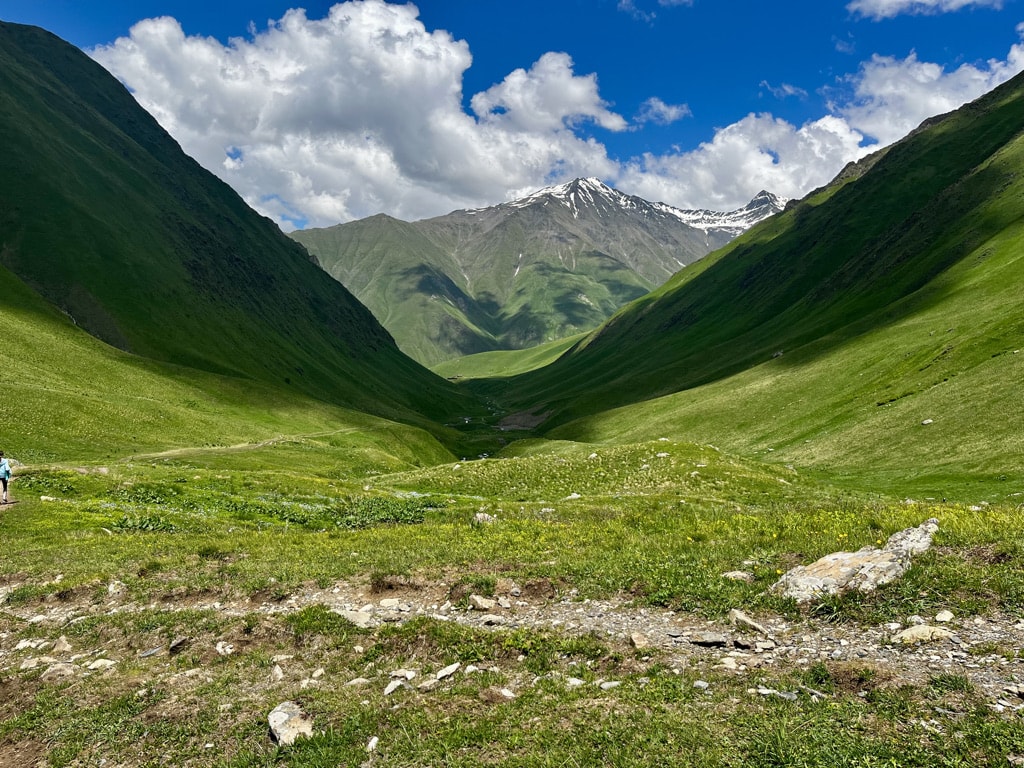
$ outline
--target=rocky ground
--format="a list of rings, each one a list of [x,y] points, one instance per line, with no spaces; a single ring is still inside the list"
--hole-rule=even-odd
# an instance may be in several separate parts
[[[166,603],[143,606],[126,600],[123,586],[115,582],[108,587],[108,599],[100,602],[70,600],[43,606],[4,606],[3,612],[32,624],[44,624],[54,630],[91,616],[152,608],[183,608],[213,611],[235,616],[294,612],[311,605],[323,605],[366,630],[423,616],[496,631],[518,628],[551,629],[574,634],[596,633],[607,644],[654,658],[671,667],[760,678],[760,672],[810,665],[819,661],[873,670],[880,679],[896,684],[919,684],[939,674],[963,676],[988,699],[990,708],[998,712],[1024,711],[1024,620],[998,615],[958,618],[946,610],[933,617],[907,616],[902,622],[868,627],[803,619],[795,623],[776,616],[750,616],[735,610],[726,620],[712,621],[681,613],[636,606],[629,599],[579,600],[574,593],[555,598],[552,584],[542,581],[521,586],[501,579],[493,597],[462,595],[454,605],[447,585],[397,584],[383,591],[372,591],[369,586],[342,582],[326,589],[307,589],[279,602],[228,602],[187,600],[172,606]],[[127,638],[123,647],[76,649],[65,643],[27,639],[0,632],[0,673],[6,675],[43,666],[44,676],[61,677],[111,668],[128,654],[142,658],[173,653],[174,647],[138,648]],[[204,639],[219,656],[233,653],[237,637]],[[762,695],[794,695],[790,692],[758,688]],[[0,587],[0,598],[14,587]],[[384,674],[380,684],[387,685],[391,676]]]

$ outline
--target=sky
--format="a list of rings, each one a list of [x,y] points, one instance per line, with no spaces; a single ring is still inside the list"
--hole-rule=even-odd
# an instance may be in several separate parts
[[[971,101],[1024,69],[1024,0],[672,0],[422,0],[414,4],[353,0],[337,3],[293,0],[0,0],[0,20],[40,25],[82,49],[120,79],[186,151],[284,229],[330,225],[383,212],[408,221],[498,203],[577,177],[596,177],[627,193],[685,208],[733,210],[764,189],[792,199],[828,182],[844,165],[904,136],[925,119]]]

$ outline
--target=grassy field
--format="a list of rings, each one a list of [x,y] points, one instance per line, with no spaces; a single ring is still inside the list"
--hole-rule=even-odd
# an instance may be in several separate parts
[[[864,627],[948,608],[961,617],[1019,614],[1024,598],[1024,525],[1014,505],[964,506],[839,492],[794,470],[731,456],[711,447],[664,440],[617,446],[519,442],[504,457],[386,474],[391,458],[360,472],[338,455],[336,446],[289,441],[239,450],[205,447],[75,466],[29,467],[18,473],[11,489],[18,502],[0,511],[0,534],[5,542],[0,613],[0,756],[29,755],[55,767],[87,764],[217,766],[456,765],[677,764],[683,753],[693,765],[1001,765],[1024,736],[1022,720],[990,711],[985,693],[964,677],[934,673],[913,683],[889,679],[870,664],[785,665],[740,676],[697,663],[679,668],[659,649],[640,652],[613,638],[549,628],[484,630],[424,617],[365,630],[317,603],[288,606],[301,595],[348,584],[375,601],[406,586],[457,604],[471,591],[489,595],[503,582],[547,586],[556,599],[630,598],[637,611],[674,611],[696,620],[719,621],[730,608],[810,626],[823,620]],[[831,551],[878,544],[893,532],[932,516],[941,520],[936,550],[920,558],[904,579],[874,594],[802,608],[766,590],[785,569]],[[285,749],[266,739],[266,713],[290,697],[315,717],[318,736]],[[389,670],[411,666],[425,676],[453,662],[481,667],[430,694],[382,694]],[[107,670],[49,682],[28,662],[62,637],[79,653],[80,667],[106,657],[118,662]],[[748,694],[749,685],[824,692],[827,699],[771,700]],[[965,713],[932,731],[913,725],[939,706]],[[752,582],[728,580],[720,574],[741,567],[753,573]],[[189,638],[187,650],[169,657],[165,649],[174,638]],[[343,684],[357,676],[381,681],[368,689]],[[212,649],[220,641],[238,650],[224,657]],[[55,612],[75,620],[29,621]],[[369,757],[365,746],[376,735],[382,746]],[[474,522],[481,511],[496,518],[490,525]],[[692,686],[698,678],[711,683],[707,693]],[[323,682],[302,684],[318,670]]]

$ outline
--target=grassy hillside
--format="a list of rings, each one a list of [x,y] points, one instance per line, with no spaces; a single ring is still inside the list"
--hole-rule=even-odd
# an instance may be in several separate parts
[[[1019,202],[1024,196],[1024,82],[1019,78],[894,146],[858,178],[848,178],[815,194],[677,276],[664,287],[629,306],[551,366],[521,376],[470,385],[514,410],[548,415],[548,429],[561,425],[554,435],[582,439],[641,439],[675,428],[674,436],[724,444],[742,451],[778,451],[780,456],[841,474],[924,480],[933,472],[938,493],[954,476],[1022,479],[1021,335],[1024,325],[1019,296],[1024,280],[1024,215]],[[645,403],[614,414],[604,412],[634,403]]]
[[[81,52],[40,29],[0,23],[0,229],[0,263],[88,332],[115,346],[147,358],[286,386],[295,392],[390,417],[426,423],[421,413],[439,419],[460,413],[467,405],[448,385],[402,355],[371,314],[271,222],[255,213],[228,187],[191,160],[113,77]]]
[[[585,333],[522,350],[504,350],[474,354],[446,361],[432,367],[435,373],[449,379],[477,379],[501,376],[509,376],[537,369],[551,363],[583,338]]]
[[[451,455],[428,432],[299,395],[286,388],[147,360],[114,349],[78,329],[1,267],[4,288],[0,321],[0,365],[4,369],[3,410],[3,449],[8,457],[29,466],[52,462],[114,462],[147,455],[200,457],[207,453],[225,454],[248,467],[278,467],[329,461],[341,475],[352,472],[391,471],[451,460]]]

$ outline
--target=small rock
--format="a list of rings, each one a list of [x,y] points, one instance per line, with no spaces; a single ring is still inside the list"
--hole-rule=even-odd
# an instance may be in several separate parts
[[[108,594],[113,595],[119,595],[123,593],[127,590],[127,586],[122,582],[116,580],[109,583],[107,589]]]
[[[372,736],[368,742],[366,748],[366,753],[371,753],[375,751],[377,747],[380,739],[376,736]]]
[[[923,624],[911,626],[892,636],[891,641],[895,643],[910,644],[918,642],[927,642],[951,638],[952,634],[950,631],[943,628]]]
[[[645,635],[638,632],[630,634],[630,644],[636,649],[641,650],[650,647],[650,643]]]
[[[182,636],[174,639],[169,646],[169,652],[171,655],[175,655],[183,651],[191,642],[190,638]]]
[[[402,602],[399,598],[384,598],[379,601],[380,607],[390,609],[398,609]]]
[[[408,685],[404,679],[398,679],[396,680],[392,680],[387,686],[384,691],[384,696],[389,696],[397,690],[402,687]]]
[[[611,690],[618,687],[622,684],[621,681],[607,681],[600,683],[600,689],[606,691]]]
[[[65,662],[59,662],[48,667],[41,675],[40,679],[44,681],[52,681],[75,676],[77,669],[73,664]]]
[[[585,684],[585,681],[579,678],[573,677],[568,677],[565,681],[566,687],[570,689],[576,688]]]
[[[743,612],[737,609],[732,609],[729,613],[729,619],[733,624],[751,629],[763,635],[767,636],[769,632],[766,628],[755,621]]]
[[[484,596],[473,594],[469,598],[470,607],[474,610],[487,612],[492,610],[496,607],[497,603],[495,600],[484,597]]]
[[[710,687],[710,683],[706,681],[702,680],[695,680],[692,687],[701,690],[706,690]]]
[[[710,632],[703,632],[692,636],[690,642],[701,647],[725,647],[728,643],[728,639],[725,634]]]
[[[442,681],[436,678],[428,678],[417,686],[417,690],[424,692],[428,692],[433,690],[439,686]]]
[[[287,654],[279,654],[272,657],[271,662],[277,664],[293,659],[295,655]]]
[[[305,713],[301,709],[295,701],[287,701],[280,704],[269,713],[268,720],[272,736],[279,745],[290,746],[301,736],[312,737],[312,719]]]
[[[271,671],[271,678],[275,681],[279,681],[283,680],[285,675],[281,666],[275,664]]]
[[[481,617],[481,621],[484,625],[491,626],[498,626],[503,625],[506,621],[504,617],[496,614],[486,614]]]
[[[452,675],[461,668],[461,662],[456,662],[436,672],[435,676],[437,680],[442,680]]]
[[[933,419],[929,418],[928,419],[924,419],[921,423],[923,425],[929,425],[934,423]]]
[[[363,686],[371,683],[371,680],[363,677],[358,677],[349,681],[344,685],[356,687],[359,686]]]
[[[72,651],[72,646],[63,634],[55,643],[53,649],[54,653],[60,653],[65,654]]]
[[[729,580],[740,581],[748,583],[752,583],[755,579],[754,574],[746,571],[735,570],[723,573],[722,577]]]
[[[418,673],[413,670],[403,668],[391,672],[390,677],[397,679],[399,678],[410,681],[416,677]]]
[[[941,623],[947,623],[953,620],[954,615],[951,611],[947,610],[943,610],[938,613],[935,617],[935,621]]]
[[[115,665],[117,662],[113,660],[104,658],[102,659],[98,659],[94,661],[87,666],[87,669],[95,671],[96,670],[106,669]]]
[[[218,654],[222,656],[227,656],[231,655],[234,651],[234,646],[231,644],[224,641],[220,641],[216,644],[215,649]]]

